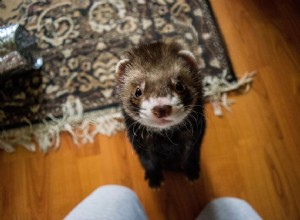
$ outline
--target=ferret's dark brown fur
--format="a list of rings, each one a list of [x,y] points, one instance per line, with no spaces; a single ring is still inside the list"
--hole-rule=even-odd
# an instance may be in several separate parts
[[[145,177],[151,187],[159,187],[163,179],[162,170],[166,169],[177,170],[182,170],[189,180],[196,180],[199,176],[199,165],[200,147],[205,129],[205,121],[203,108],[202,81],[196,61],[192,53],[186,50],[179,44],[175,42],[156,42],[141,45],[127,52],[125,59],[121,60],[116,68],[116,75],[118,83],[118,91],[128,132],[128,135],[139,158],[145,170]]]

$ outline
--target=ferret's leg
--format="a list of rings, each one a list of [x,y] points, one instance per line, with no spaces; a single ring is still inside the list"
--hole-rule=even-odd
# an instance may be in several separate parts
[[[198,148],[197,150],[193,150],[189,155],[183,162],[183,171],[185,175],[188,179],[188,180],[193,182],[199,178],[200,171],[199,164],[199,156],[200,158],[199,151],[199,146],[196,147]]]
[[[189,152],[186,152],[186,158],[182,161],[182,165],[184,173],[188,179],[188,180],[193,182],[194,181],[198,179],[200,174],[200,167],[199,169],[200,163],[200,149],[203,139],[205,132],[206,127],[206,123],[205,119],[203,115],[199,115],[200,121],[200,125],[197,126],[197,132],[194,133],[194,138],[196,134],[197,140],[190,148],[186,146],[186,149],[189,149]]]
[[[148,180],[148,183],[151,188],[159,188],[163,179],[163,177],[161,167],[158,162],[158,161],[145,155],[139,155],[140,160],[145,170],[145,180]]]
[[[141,146],[143,141],[142,140],[138,140],[138,138],[134,138],[129,132],[129,137],[132,137],[131,140],[134,148],[138,156],[141,163],[145,170],[145,180],[147,180],[150,187],[153,188],[159,188],[161,183],[163,180],[162,170],[161,166],[159,162],[148,150]],[[148,143],[148,148],[151,149],[150,144],[152,143]]]
[[[198,141],[190,148],[187,147],[187,149],[191,149],[185,154],[187,155],[186,157],[182,162],[183,171],[189,181],[193,181],[192,182],[198,179],[200,174],[200,167],[199,169],[200,163],[200,149],[202,141],[204,134],[204,130],[203,130],[198,138]]]

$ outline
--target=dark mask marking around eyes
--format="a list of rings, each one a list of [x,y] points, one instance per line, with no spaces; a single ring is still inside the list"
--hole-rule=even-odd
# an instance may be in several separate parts
[[[182,103],[183,103],[185,111],[186,110],[190,108],[190,105],[192,105],[193,101],[192,93],[189,91],[191,90],[185,89],[185,91],[180,94],[179,95],[180,98]]]
[[[136,114],[138,114],[140,110],[139,102],[140,101],[132,97],[129,102],[130,103],[130,107],[129,105],[131,111],[135,113]]]

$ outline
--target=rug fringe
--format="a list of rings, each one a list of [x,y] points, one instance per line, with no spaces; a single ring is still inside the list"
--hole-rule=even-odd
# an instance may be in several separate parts
[[[63,132],[70,134],[75,144],[84,144],[88,142],[93,142],[94,138],[97,134],[111,135],[126,128],[122,120],[121,108],[117,107],[90,113],[84,113],[82,104],[78,98],[74,100],[68,102],[62,106],[63,112],[63,118],[56,118],[50,114],[49,116],[50,120],[48,121],[44,120],[42,124],[33,125],[29,124],[29,126],[1,132],[0,135],[0,148],[8,152],[13,152],[16,146],[22,146],[31,151],[36,151],[36,144],[38,145],[41,151],[46,152],[52,147],[57,148],[60,146],[60,133]]]
[[[253,82],[253,78],[256,74],[256,70],[249,73],[247,73],[237,81],[235,82],[229,83],[226,79],[227,73],[227,69],[225,69],[221,75],[217,77],[215,76],[205,76],[203,81],[204,89],[204,95],[205,99],[211,103],[214,110],[214,114],[217,116],[221,116],[223,115],[222,111],[222,107],[226,109],[228,111],[230,111],[230,107],[234,102],[235,101],[227,98],[227,93],[233,91],[238,90],[242,88],[244,88],[243,93],[245,93],[249,91],[252,80]]]

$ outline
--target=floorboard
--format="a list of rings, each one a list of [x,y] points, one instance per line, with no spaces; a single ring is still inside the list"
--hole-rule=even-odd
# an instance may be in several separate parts
[[[107,184],[120,184],[132,188],[138,195],[150,219],[194,219],[202,208],[212,199],[227,196],[242,198],[249,202],[264,219],[280,220],[285,219],[293,220],[300,219],[300,139],[300,114],[299,110],[300,102],[300,25],[300,5],[298,1],[262,0],[211,0],[213,8],[223,34],[234,69],[240,78],[247,71],[258,70],[250,93],[231,97],[236,101],[231,112],[226,112],[222,118],[218,118],[213,115],[211,105],[206,106],[208,125],[201,156],[202,178],[191,186],[181,174],[165,173],[165,184],[160,191],[150,190],[143,178],[143,170],[124,133],[118,133],[112,137],[98,136],[93,144],[74,146],[69,135],[63,133],[61,147],[46,154],[40,152],[32,153],[19,147],[13,155],[0,151],[0,219],[61,219],[79,202],[99,186]]]

